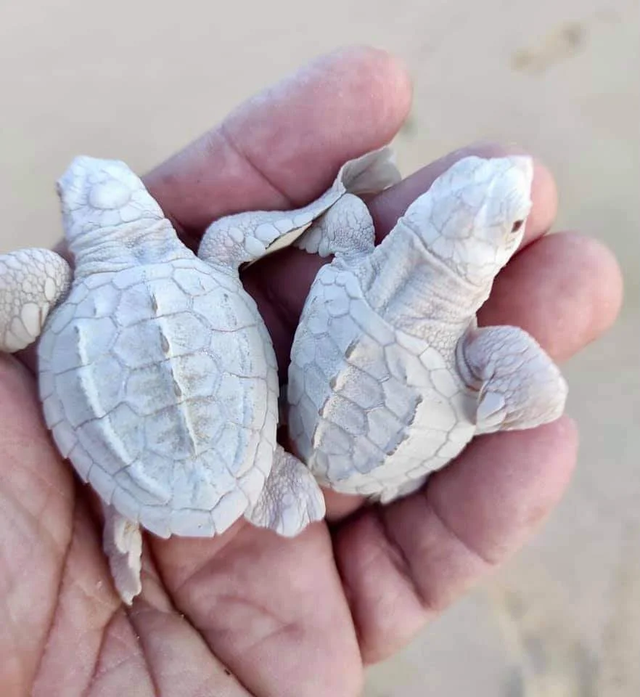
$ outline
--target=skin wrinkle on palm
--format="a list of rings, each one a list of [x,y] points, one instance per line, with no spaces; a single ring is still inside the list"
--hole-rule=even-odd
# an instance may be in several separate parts
[[[357,696],[362,683],[362,666],[390,655],[488,571],[480,557],[499,563],[527,540],[564,492],[575,460],[576,432],[568,419],[530,432],[491,435],[478,440],[454,463],[434,476],[424,491],[383,510],[383,519],[365,508],[333,525],[332,536],[320,525],[285,544],[272,535],[240,525],[215,540],[148,540],[143,566],[153,581],[128,613],[122,610],[110,585],[88,499],[54,451],[41,423],[32,377],[15,359],[0,358],[0,405],[10,405],[0,420],[2,557],[3,601],[12,607],[13,626],[0,625],[0,650],[11,670],[1,676],[9,692],[117,694],[139,684],[141,694],[194,694],[205,683],[221,695]],[[229,124],[237,145],[253,161],[251,166],[219,136],[210,135],[146,177],[153,195],[182,227],[197,234],[216,216],[243,209],[278,207],[283,199],[257,172],[261,171],[293,200],[312,198],[325,188],[341,161],[389,142],[406,116],[411,96],[405,71],[383,52],[357,48],[322,58],[302,83],[276,105],[264,96],[255,111],[245,106],[241,121]],[[551,176],[538,164],[534,178],[534,207],[529,242],[501,275],[483,312],[483,321],[524,326],[556,359],[565,359],[604,332],[616,319],[622,286],[616,262],[600,244],[569,232],[544,237],[554,218],[556,201]],[[321,263],[296,250],[284,251],[250,268],[244,277],[272,334],[280,362],[286,359],[301,301]],[[380,233],[386,232],[416,191],[428,189],[438,164],[411,176],[412,195],[406,196],[403,183],[370,204]],[[354,505],[338,497],[329,499],[335,520]],[[323,109],[314,117],[315,99]]]

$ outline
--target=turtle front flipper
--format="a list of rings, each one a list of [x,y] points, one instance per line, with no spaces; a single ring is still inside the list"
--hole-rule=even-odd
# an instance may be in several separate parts
[[[567,395],[567,386],[557,366],[531,336],[521,329],[513,326],[497,326],[471,330],[462,340],[459,349],[459,368],[469,385],[479,390],[479,394],[476,418],[477,434],[484,434],[498,431],[528,429],[556,420],[563,412]]]
[[[134,597],[141,593],[141,565],[142,539],[139,525],[131,521],[117,512],[113,506],[103,504],[105,519],[103,534],[103,545],[104,551],[108,558],[112,575],[116,589],[125,604],[131,605]]]
[[[24,349],[38,338],[49,313],[60,301],[68,291],[73,273],[68,263],[52,250],[34,248],[20,250],[0,256],[0,351],[11,353]]]
[[[288,211],[250,211],[227,216],[213,223],[204,234],[198,253],[200,258],[210,263],[235,268],[246,262],[253,262],[268,254],[291,244],[306,231],[309,226],[347,194],[358,194],[377,193],[400,181],[400,175],[394,164],[392,149],[385,147],[348,162],[340,170],[331,188],[314,201],[303,207]]]
[[[325,514],[325,503],[322,491],[311,473],[303,463],[278,445],[274,453],[274,459],[271,471],[265,483],[264,488],[255,506],[246,513],[245,517],[254,525],[271,529],[284,537],[292,537],[300,532],[311,523],[321,520]]]
[[[293,245],[309,253],[315,253],[322,257],[333,255],[337,257],[349,257],[366,255],[374,251],[375,241],[375,229],[372,217],[364,201],[353,194],[345,194],[342,198],[320,217]]]

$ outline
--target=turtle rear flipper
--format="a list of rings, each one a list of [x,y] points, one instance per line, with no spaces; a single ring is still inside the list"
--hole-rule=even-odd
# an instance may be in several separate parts
[[[275,450],[272,469],[256,505],[244,515],[254,525],[271,529],[285,537],[295,536],[311,523],[322,519],[325,514],[325,505],[323,493],[311,473],[303,463],[278,445]]]
[[[103,547],[108,559],[115,586],[124,604],[131,605],[134,597],[141,593],[141,563],[142,539],[139,525],[132,522],[117,512],[113,506],[103,504],[105,519],[103,534]]]

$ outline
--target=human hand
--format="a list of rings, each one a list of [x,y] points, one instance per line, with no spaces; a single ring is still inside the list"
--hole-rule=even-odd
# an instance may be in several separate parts
[[[240,521],[218,539],[147,538],[143,557],[143,593],[129,609],[118,601],[101,548],[100,527],[87,488],[78,484],[55,450],[43,424],[33,374],[14,358],[0,357],[0,596],[3,606],[0,627],[0,693],[4,695],[179,695],[337,697],[358,695],[364,666],[394,653],[430,620],[524,543],[562,495],[574,465],[577,443],[575,428],[567,418],[531,431],[500,433],[476,439],[453,464],[432,476],[422,491],[384,508],[363,506],[357,498],[326,494],[331,524],[315,524],[291,541]],[[245,104],[218,127],[147,176],[145,182],[186,240],[195,243],[212,219],[240,210],[297,207],[327,188],[341,163],[390,141],[410,109],[410,88],[402,68],[387,55],[367,49],[350,49],[323,58],[299,74]],[[603,332],[613,321],[620,305],[621,285],[617,264],[600,244],[570,232],[544,237],[555,217],[556,197],[552,176],[537,164],[533,193],[534,204],[522,249],[497,279],[492,296],[479,315],[482,324],[515,324],[529,331],[556,360],[566,359]],[[273,335],[282,376],[286,375],[290,344],[306,294],[321,261],[296,250],[286,250],[253,266],[243,277]],[[470,153],[498,155],[505,151],[491,145],[460,151],[429,166],[374,199],[370,205],[380,236],[389,230],[408,204],[456,159]]]

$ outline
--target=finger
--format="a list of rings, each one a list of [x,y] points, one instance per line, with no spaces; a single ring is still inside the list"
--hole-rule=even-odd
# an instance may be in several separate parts
[[[287,249],[250,268],[243,278],[246,287],[256,300],[261,313],[266,322],[275,346],[281,375],[286,375],[292,339],[309,289],[319,269],[327,261],[295,249]],[[368,203],[376,228],[377,239],[382,239],[392,228],[411,202],[430,187],[434,180],[456,161],[466,156],[473,155],[492,157],[521,152],[496,145],[478,145],[465,148],[452,153],[420,170],[397,185],[383,192]],[[527,224],[524,245],[547,233],[557,213],[557,194],[553,177],[541,163],[535,162],[532,190],[532,208]]]
[[[497,277],[491,296],[479,312],[479,323],[484,326],[493,325],[516,325],[530,333],[555,360],[561,361],[570,357],[603,334],[615,321],[622,303],[622,277],[618,263],[612,253],[601,243],[591,238],[575,233],[566,232],[552,235],[540,239],[518,254]]]
[[[318,59],[288,78],[244,103],[221,124],[147,175],[145,182],[150,191],[181,230],[199,236],[213,220],[223,215],[246,210],[295,208],[314,199],[329,186],[343,162],[385,144],[393,138],[408,113],[411,91],[406,72],[396,59],[379,50],[359,47],[340,50]]]
[[[71,540],[73,504],[73,479],[51,444],[42,419],[34,380],[14,358],[0,355],[0,531],[0,596],[2,600],[0,630],[0,653],[5,671],[2,676],[11,693],[28,694],[46,643],[56,604],[68,546]]]
[[[164,584],[177,608],[200,633],[212,651],[241,681],[252,694],[302,697],[314,695],[354,695],[360,693],[361,663],[350,614],[334,562],[331,541],[324,524],[314,524],[293,539],[285,539],[268,530],[256,528],[244,522],[238,522],[223,535],[210,540],[177,538],[151,540],[154,556]]]
[[[501,433],[476,439],[454,463],[433,475],[423,490],[389,506],[364,509],[337,530],[335,547],[338,566],[348,593],[364,661],[370,663],[382,660],[408,642],[424,625],[521,546],[540,525],[565,490],[575,462],[577,447],[577,432],[571,421],[564,417],[552,424],[528,431]]]

